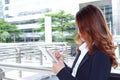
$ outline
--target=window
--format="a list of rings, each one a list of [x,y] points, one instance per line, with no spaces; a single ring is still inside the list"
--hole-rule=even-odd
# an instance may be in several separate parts
[[[5,0],[5,4],[9,4],[10,2],[10,0]]]
[[[9,10],[9,7],[7,6],[6,5],[5,10]]]

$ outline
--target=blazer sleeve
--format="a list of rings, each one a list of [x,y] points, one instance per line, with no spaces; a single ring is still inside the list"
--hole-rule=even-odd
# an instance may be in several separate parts
[[[90,71],[92,72],[90,72],[91,74],[89,76],[89,80],[108,80],[110,74],[111,66],[111,62],[109,56],[104,53],[100,52],[96,53],[96,54],[93,59],[92,63],[92,67]]]
[[[71,73],[72,73],[72,68],[68,67],[64,62],[65,66],[56,76],[60,79],[58,80],[78,80],[74,77],[73,77]]]
[[[71,72],[68,71],[67,67],[64,67],[57,75],[57,76],[59,79],[60,80],[78,80],[76,78],[72,76]]]
[[[64,63],[67,71],[71,73],[72,73],[72,68],[67,65],[65,64],[67,63]]]
[[[57,74],[57,77],[61,80],[78,80],[74,77],[73,77],[71,73],[72,73],[72,68],[68,67],[65,63],[65,67]],[[77,56],[73,64],[74,66],[74,64],[77,60],[80,54],[80,51],[78,55],[77,53]]]

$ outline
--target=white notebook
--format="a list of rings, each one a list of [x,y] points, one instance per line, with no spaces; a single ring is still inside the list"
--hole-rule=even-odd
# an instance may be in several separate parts
[[[58,61],[54,55],[52,51],[51,52],[49,51],[45,48],[39,47],[38,45],[39,48],[42,52],[44,54],[47,56],[48,56],[51,61],[55,61],[57,64]]]

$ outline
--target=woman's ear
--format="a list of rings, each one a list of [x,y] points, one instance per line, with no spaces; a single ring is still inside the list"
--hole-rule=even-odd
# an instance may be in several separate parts
[[[79,34],[76,35],[74,41],[75,39],[76,44],[81,45],[85,42],[81,39]]]

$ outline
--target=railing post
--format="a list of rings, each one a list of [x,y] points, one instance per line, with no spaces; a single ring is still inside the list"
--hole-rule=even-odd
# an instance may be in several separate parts
[[[17,51],[16,56],[16,63],[21,63],[21,53],[20,48],[16,47],[16,53]],[[22,72],[23,71],[19,70],[19,75],[20,79],[22,76]]]
[[[17,51],[16,58],[16,63],[21,63],[21,54],[20,49],[16,47],[16,53]]]
[[[40,65],[43,65],[43,60],[42,51],[40,49]]]

